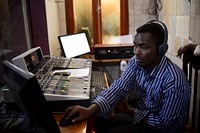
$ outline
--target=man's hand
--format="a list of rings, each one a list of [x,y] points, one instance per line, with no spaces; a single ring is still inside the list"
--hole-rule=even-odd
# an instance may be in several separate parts
[[[88,107],[88,108],[77,105],[75,106],[69,107],[65,110],[65,114],[67,117],[68,118],[72,117],[73,115],[78,114],[78,117],[75,118],[71,121],[74,122],[78,122],[84,120],[85,120],[91,116],[99,110],[99,109],[98,105],[94,104],[92,104],[92,105]]]
[[[177,57],[181,58],[182,54],[187,52],[190,51],[195,51],[193,50],[197,47],[196,46],[195,44],[187,44],[183,46],[178,49],[177,53]]]

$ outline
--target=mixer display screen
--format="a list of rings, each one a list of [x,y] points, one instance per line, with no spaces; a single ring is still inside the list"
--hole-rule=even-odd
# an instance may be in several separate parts
[[[31,71],[41,62],[42,58],[43,57],[39,57],[43,55],[38,54],[41,53],[37,51],[39,50],[35,51],[34,52],[30,54],[25,57],[24,58],[26,64],[29,72],[30,71]]]

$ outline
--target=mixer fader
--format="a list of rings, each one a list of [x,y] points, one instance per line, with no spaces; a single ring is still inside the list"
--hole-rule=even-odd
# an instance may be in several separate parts
[[[91,69],[92,61],[91,59],[75,58],[70,58],[70,59],[62,57],[52,57],[50,61],[46,64],[52,66],[53,66],[54,70],[59,69],[73,68],[76,69],[81,68],[85,68],[90,67]]]

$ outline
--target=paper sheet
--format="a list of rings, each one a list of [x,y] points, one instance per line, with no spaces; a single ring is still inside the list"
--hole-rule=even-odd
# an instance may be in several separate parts
[[[70,73],[70,77],[84,77],[89,76],[90,69],[88,68],[84,68],[80,69],[70,69],[56,70],[52,73],[54,74],[55,73],[62,73],[69,72]]]

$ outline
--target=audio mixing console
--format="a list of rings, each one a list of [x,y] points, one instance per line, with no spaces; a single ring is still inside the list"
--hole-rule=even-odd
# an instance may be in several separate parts
[[[90,83],[91,77],[92,61],[89,59],[75,58],[71,59],[54,57],[55,58],[52,58],[41,68],[39,70],[36,74],[36,76],[41,87],[47,100],[64,100],[83,99],[89,99],[90,97]],[[88,71],[89,69],[88,75],[86,75],[82,77],[78,76],[79,77],[72,77],[70,71],[71,70],[75,69],[79,70],[83,68],[89,68]],[[62,69],[67,69],[68,71],[69,72],[65,72],[53,73],[57,70],[61,70]]]

